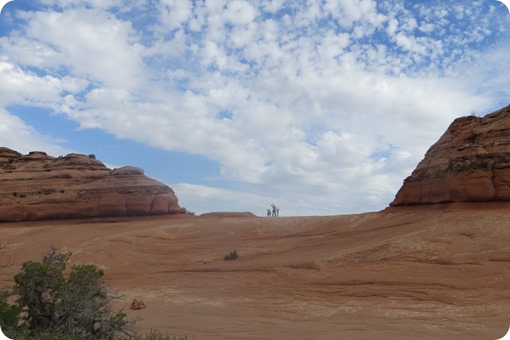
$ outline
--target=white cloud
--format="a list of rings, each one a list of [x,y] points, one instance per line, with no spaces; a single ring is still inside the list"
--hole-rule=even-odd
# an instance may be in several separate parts
[[[47,45],[42,50],[47,50],[51,58],[46,59],[46,65],[39,65],[51,68],[59,68],[66,67],[75,75],[113,86],[136,88],[143,74],[142,66],[142,46],[136,43],[136,39],[130,23],[119,20],[103,11],[96,9],[88,9],[80,8],[59,12],[52,11],[29,13],[23,15],[27,22],[25,30],[27,40],[32,39],[35,46]]]
[[[327,0],[323,8],[338,21],[342,26],[351,27],[353,23],[359,21],[371,23],[376,23],[381,21],[381,16],[377,11],[376,6],[376,2],[372,0],[362,0],[358,1],[354,0]]]
[[[227,3],[225,11],[223,17],[226,23],[231,23],[235,25],[245,25],[253,22],[258,15],[258,10],[249,3],[249,2],[241,0],[232,0]]]
[[[187,0],[162,0],[159,7],[160,15],[160,20],[163,27],[168,30],[172,30],[180,27],[189,20],[192,13],[192,5],[191,1]]]
[[[48,107],[57,110],[59,105],[62,101],[61,94],[65,92],[79,92],[87,86],[87,81],[69,76],[65,76],[60,78],[48,75],[40,76],[33,72],[25,70],[10,62],[0,60],[0,93],[3,93],[0,97],[0,105],[6,106],[14,103]]]
[[[261,7],[264,11],[269,12],[274,14],[280,10],[283,5],[285,1],[286,0],[265,0],[261,1]]]

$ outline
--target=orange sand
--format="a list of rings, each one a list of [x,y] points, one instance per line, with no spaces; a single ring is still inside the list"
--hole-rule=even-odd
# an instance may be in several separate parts
[[[156,329],[171,335],[186,335],[191,339],[494,339],[504,336],[510,324],[510,203],[394,208],[382,212],[343,216],[262,218],[220,214],[203,217],[183,216],[37,222],[0,224],[0,240],[7,246],[0,261],[10,260],[11,266],[1,271],[0,287],[12,285],[11,278],[22,262],[32,259],[39,260],[50,244],[62,251],[72,251],[71,264],[94,263],[105,270],[107,286],[124,295],[118,305],[128,311],[129,318],[140,319],[137,324],[141,333]],[[147,309],[131,311],[128,306],[134,298],[145,301]],[[222,257],[233,249],[238,249],[240,259],[225,262]]]

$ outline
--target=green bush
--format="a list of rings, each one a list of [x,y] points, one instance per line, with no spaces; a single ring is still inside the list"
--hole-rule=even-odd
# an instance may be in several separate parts
[[[103,282],[103,271],[93,265],[85,265],[73,266],[67,280],[63,274],[71,253],[62,254],[57,252],[54,248],[50,249],[41,262],[30,261],[23,264],[20,272],[14,276],[15,285],[12,294],[17,297],[16,304],[11,307],[6,301],[6,297],[0,302],[1,320],[12,333],[29,331],[29,338],[46,339],[112,339],[122,337],[132,337],[136,334],[132,329],[133,323],[125,320],[126,314],[121,311],[113,312],[111,304],[116,297],[108,292]]]
[[[0,327],[2,331],[8,338],[13,339],[20,339],[28,338],[29,332],[27,327],[25,325],[24,327],[18,324],[19,319],[20,309],[15,305],[10,305],[7,300],[9,293],[3,290],[0,294]]]
[[[95,266],[90,264],[73,266],[67,278],[63,275],[71,253],[59,253],[52,246],[40,262],[32,261],[25,262],[22,266],[21,271],[14,276],[15,286],[11,292],[0,291],[0,326],[4,334],[9,338],[19,340],[90,340],[94,339],[107,340],[114,339],[149,340],[187,340],[187,336],[181,337],[169,336],[153,330],[149,334],[139,335],[133,330],[134,322],[126,321],[126,314],[121,311],[113,311],[111,304],[117,297],[108,292],[103,281],[103,271]],[[14,304],[8,302],[9,296],[17,298]]]

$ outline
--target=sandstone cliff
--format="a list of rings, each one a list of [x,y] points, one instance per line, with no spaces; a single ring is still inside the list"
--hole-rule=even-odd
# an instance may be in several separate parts
[[[43,152],[35,151],[25,155],[4,147],[0,147],[0,221],[18,221],[73,218],[175,214],[184,213],[185,210],[179,207],[177,197],[171,188],[158,181],[146,177],[142,169],[134,167],[127,167],[111,170],[95,158],[79,154],[70,154],[62,157],[52,157]]]
[[[427,152],[424,158],[410,176],[404,182],[395,199],[390,205],[395,206],[455,202],[475,202],[510,201],[510,106],[502,109],[487,115],[483,118],[472,116],[458,118],[452,123],[444,134]]]

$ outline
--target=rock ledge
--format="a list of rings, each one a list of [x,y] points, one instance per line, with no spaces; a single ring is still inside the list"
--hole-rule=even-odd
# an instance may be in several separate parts
[[[459,202],[477,202],[510,201],[510,106],[489,114],[482,118],[473,116],[463,117],[454,120],[442,137],[427,151],[424,158],[410,176],[406,178],[394,201],[389,205],[394,206]]]
[[[75,153],[54,158],[41,151],[34,151],[25,155],[5,147],[0,147],[0,221],[17,221],[103,217],[178,214],[185,213],[185,209],[179,206],[177,197],[172,189],[164,184],[145,176],[142,169],[128,166],[112,170],[93,157]]]

